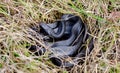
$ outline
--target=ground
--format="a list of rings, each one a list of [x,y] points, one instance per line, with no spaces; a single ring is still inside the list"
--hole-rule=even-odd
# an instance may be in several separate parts
[[[69,73],[67,72],[76,73],[120,73],[120,1],[118,0],[1,0],[0,3],[0,73],[59,73]],[[94,37],[94,49],[89,57],[92,59],[88,60],[86,57],[86,61],[85,64],[76,66],[69,71],[68,72],[65,68],[61,68],[56,66],[51,63],[47,57],[48,53],[42,56],[35,56],[34,54],[30,54],[28,49],[25,47],[32,44],[39,44],[47,48],[44,44],[39,34],[32,30],[30,27],[38,26],[41,22],[50,23],[60,19],[61,15],[63,15],[64,14],[72,14],[77,15],[81,17],[85,24],[87,24],[91,32],[90,35]]]

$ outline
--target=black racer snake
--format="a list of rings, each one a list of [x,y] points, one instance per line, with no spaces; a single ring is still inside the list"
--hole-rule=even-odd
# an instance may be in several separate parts
[[[44,39],[46,43],[52,42],[53,39],[55,39],[55,41],[51,46],[49,49],[50,52],[51,50],[51,54],[49,56],[50,60],[56,65],[58,66],[69,67],[74,67],[72,66],[76,65],[81,62],[82,64],[84,61],[84,59],[86,55],[90,54],[90,53],[94,47],[93,42],[93,37],[91,37],[88,33],[89,31],[87,27],[83,22],[79,16],[77,16],[70,14],[66,14],[62,16],[60,21],[57,21],[53,23],[49,24],[41,23],[40,26],[41,29],[39,33],[49,37]],[[37,56],[39,52],[39,55],[41,55],[45,53],[46,52],[45,48],[41,48],[43,49],[40,49],[38,53],[36,53]],[[63,60],[67,58],[69,57],[73,58],[72,61],[73,62],[65,61]],[[32,45],[29,50],[36,50],[36,47],[38,46]],[[87,47],[83,45],[86,44],[86,43],[88,39],[90,39],[89,41],[88,48],[85,48]]]

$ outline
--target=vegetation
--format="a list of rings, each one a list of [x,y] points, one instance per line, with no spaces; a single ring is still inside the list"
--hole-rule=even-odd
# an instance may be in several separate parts
[[[88,73],[120,73],[120,1],[118,0],[0,0],[0,73],[59,73],[57,72],[64,73],[69,73],[67,72],[76,73],[83,73],[81,72]],[[94,44],[95,46],[93,51],[89,57],[91,58],[89,59],[86,58],[86,62],[82,65],[80,65],[76,66],[69,71],[68,72],[65,68],[61,68],[54,65],[49,61],[48,57],[48,53],[45,53],[45,55],[39,57],[29,53],[28,49],[26,49],[26,46],[33,44],[38,44],[44,46],[47,48],[49,46],[45,46],[40,35],[31,29],[30,27],[36,26],[36,27],[41,23],[39,22],[44,22],[48,23],[53,22],[60,19],[60,16],[67,13],[74,14],[80,16],[83,20],[88,26],[91,32],[90,35],[94,36]]]

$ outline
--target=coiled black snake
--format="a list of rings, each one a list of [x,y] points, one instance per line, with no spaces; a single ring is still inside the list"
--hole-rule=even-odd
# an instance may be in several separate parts
[[[51,48],[49,48],[49,51],[51,51],[51,54],[49,56],[50,60],[56,65],[58,66],[71,67],[80,62],[79,58],[85,57],[86,55],[86,50],[88,55],[92,50],[94,46],[93,43],[93,38],[89,35],[88,34],[89,30],[88,30],[86,25],[84,24],[79,16],[75,16],[70,14],[66,14],[62,16],[60,21],[57,21],[53,23],[49,24],[42,23],[41,22],[40,27],[42,31],[40,31],[40,35],[42,33],[47,33],[43,35],[46,35],[51,38],[48,39],[47,37],[47,40],[51,40],[53,38],[57,40],[51,45]],[[61,60],[66,59],[66,57],[74,57],[73,62],[73,63],[63,61]],[[89,38],[91,38],[89,44],[87,49],[85,46],[83,46]],[[42,54],[44,54],[45,50],[44,51],[40,51],[42,50],[38,51]],[[51,41],[44,41],[49,43]],[[43,50],[45,48],[41,49]]]

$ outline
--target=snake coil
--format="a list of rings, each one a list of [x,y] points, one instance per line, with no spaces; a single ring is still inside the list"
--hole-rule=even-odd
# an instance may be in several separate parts
[[[55,39],[55,41],[51,46],[49,49],[50,52],[51,50],[51,54],[49,56],[50,59],[55,65],[60,66],[68,67],[72,67],[77,64],[81,62],[85,62],[83,61],[86,55],[90,54],[90,53],[92,50],[94,46],[93,43],[93,39],[88,33],[89,31],[87,27],[83,22],[79,16],[77,16],[70,14],[66,14],[62,16],[60,21],[57,21],[53,23],[49,24],[41,23],[40,26],[41,29],[40,34],[43,33],[45,33],[44,36],[46,35],[50,38],[45,38],[45,40],[49,40],[49,41],[45,41],[45,42],[50,43],[52,42],[50,40]],[[68,61],[66,61],[64,60],[68,58],[68,57],[72,58],[72,62]],[[88,48],[86,48],[85,44],[86,44],[88,39],[90,39],[88,46]],[[39,53],[44,54],[45,50],[44,51],[39,50]],[[45,48],[41,49],[43,50]]]

